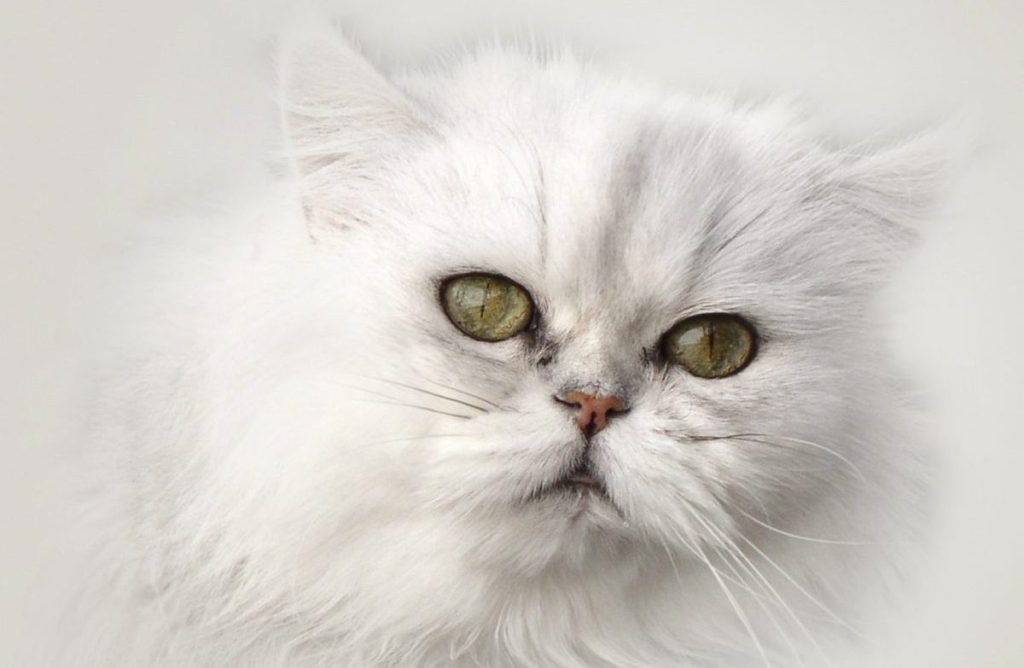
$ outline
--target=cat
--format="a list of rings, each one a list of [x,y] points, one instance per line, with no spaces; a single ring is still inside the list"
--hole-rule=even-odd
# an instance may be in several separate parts
[[[319,26],[286,41],[281,59],[282,114],[291,168],[250,202],[216,214],[169,221],[129,281],[106,370],[93,455],[103,491],[93,502],[96,553],[67,660],[75,666],[482,666],[493,667],[827,665],[835,648],[857,643],[869,604],[901,577],[900,546],[915,543],[927,502],[928,451],[909,427],[900,381],[887,352],[875,299],[914,242],[909,225],[928,216],[936,197],[940,158],[928,136],[871,152],[831,148],[785,103],[738,104],[722,97],[685,95],[614,76],[567,53],[536,55],[508,45],[483,48],[436,68],[387,76],[333,29]]]

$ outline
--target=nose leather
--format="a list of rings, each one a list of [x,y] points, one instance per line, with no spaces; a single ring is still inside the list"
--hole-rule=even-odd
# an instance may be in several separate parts
[[[558,399],[564,403],[577,407],[576,423],[579,428],[588,438],[601,431],[607,426],[609,419],[613,414],[627,412],[626,404],[618,397],[613,395],[596,395],[580,391],[573,391]]]

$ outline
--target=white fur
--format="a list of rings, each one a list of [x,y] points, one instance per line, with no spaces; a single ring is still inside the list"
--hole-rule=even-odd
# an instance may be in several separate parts
[[[335,35],[322,30],[290,43],[282,67],[285,117],[297,174],[227,214],[164,222],[166,236],[132,276],[105,389],[96,452],[104,494],[97,503],[95,574],[68,662],[80,666],[601,666],[824,665],[833,642],[851,637],[866,597],[892,578],[894,544],[912,537],[923,492],[923,457],[904,430],[902,408],[870,302],[909,242],[902,225],[927,210],[934,163],[914,144],[867,156],[838,152],[815,140],[783,105],[737,106],[724,100],[688,97],[604,75],[566,54],[542,59],[504,48],[489,48],[444,68],[387,79]],[[545,365],[526,337],[490,344],[467,339],[450,324],[437,302],[437,280],[473,268],[506,274],[533,292],[551,362]],[[673,324],[693,313],[739,312],[756,325],[762,342],[753,364],[734,377],[705,381],[643,357]],[[594,438],[593,455],[622,514],[600,504],[522,498],[559,475],[583,446],[569,414],[551,395],[567,386],[613,388],[628,395],[632,410]],[[693,436],[748,434],[712,442]]]

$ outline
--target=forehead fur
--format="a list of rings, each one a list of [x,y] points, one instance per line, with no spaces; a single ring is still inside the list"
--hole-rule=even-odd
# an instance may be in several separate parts
[[[307,186],[308,208],[351,218],[395,230],[402,240],[413,236],[451,264],[506,273],[538,293],[537,297],[573,305],[573,318],[600,311],[656,310],[673,315],[687,307],[720,310],[744,309],[775,300],[780,310],[819,314],[829,303],[852,304],[876,287],[909,238],[902,224],[927,203],[934,167],[914,144],[867,157],[825,149],[784,104],[736,105],[724,99],[674,94],[602,73],[568,53],[542,59],[505,46],[483,49],[441,69],[406,73],[389,81],[334,37],[320,37],[290,60],[296,86],[286,85],[291,136]]]
[[[519,52],[499,49],[481,53],[446,74],[406,76],[400,83],[432,119],[433,134],[403,159],[422,186],[415,222],[455,241],[446,257],[512,275],[545,297],[573,305],[580,313],[654,307],[676,316],[684,301],[716,302],[719,311],[750,304],[729,304],[732,294],[750,294],[752,284],[779,284],[779,265],[808,268],[808,262],[830,267],[875,251],[880,264],[898,246],[899,230],[859,219],[840,208],[838,171],[843,163],[809,138],[794,115],[780,105],[739,108],[717,99],[669,95],[655,89],[603,76],[568,54],[541,62]],[[813,281],[788,288],[794,299],[819,290]],[[890,248],[863,248],[879,241]]]

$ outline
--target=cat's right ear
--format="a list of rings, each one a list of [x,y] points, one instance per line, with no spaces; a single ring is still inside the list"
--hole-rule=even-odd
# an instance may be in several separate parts
[[[279,82],[283,123],[293,164],[300,181],[304,207],[308,216],[343,224],[340,208],[351,211],[354,191],[372,181],[389,155],[397,154],[401,147],[425,130],[426,125],[414,103],[378,70],[357,48],[329,23],[307,21],[295,26],[284,40],[279,56]]]

